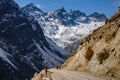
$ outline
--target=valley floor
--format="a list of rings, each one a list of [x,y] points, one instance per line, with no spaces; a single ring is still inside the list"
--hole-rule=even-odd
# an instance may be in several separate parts
[[[68,71],[64,70],[50,69],[48,72],[48,77],[47,78],[43,76],[46,76],[43,74],[45,74],[43,70],[40,74],[39,74],[35,76],[32,80],[116,80],[109,77],[98,77],[91,74],[90,73],[82,72]]]

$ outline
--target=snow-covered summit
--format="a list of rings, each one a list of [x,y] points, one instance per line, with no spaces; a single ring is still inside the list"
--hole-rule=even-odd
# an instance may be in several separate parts
[[[99,27],[103,24],[106,19],[105,15],[100,14],[98,13],[94,13],[90,15],[89,16],[79,10],[74,10],[66,11],[64,7],[60,8],[62,9],[58,9],[52,12],[47,12],[41,13],[40,11],[40,13],[45,15],[36,14],[36,16],[34,15],[36,12],[37,11],[33,11],[31,15],[31,10],[27,11],[29,15],[33,16],[39,23],[41,26],[45,35],[46,36],[50,38],[59,46],[63,48],[67,47],[68,45],[80,40],[81,39],[92,32],[95,29]],[[23,8],[23,12],[24,11],[30,7],[26,6]]]
[[[94,14],[89,15],[89,17],[92,21],[103,22],[105,19],[106,21],[106,17],[105,14],[100,14],[97,12],[92,13]]]
[[[25,6],[28,8],[24,8],[25,11],[30,12],[38,11],[42,13],[43,13],[42,10],[41,10],[38,8],[32,3],[29,4]]]

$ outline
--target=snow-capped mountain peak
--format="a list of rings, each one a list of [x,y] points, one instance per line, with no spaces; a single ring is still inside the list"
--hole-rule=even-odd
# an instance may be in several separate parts
[[[31,3],[27,5],[26,5],[28,10],[39,11],[44,12],[41,10],[32,3]]]
[[[94,12],[94,13],[88,16],[91,20],[93,20],[97,21],[102,22],[107,19],[105,15],[106,14],[99,14],[98,12]]]
[[[36,7],[33,3],[30,3],[26,6],[32,7]]]
[[[57,10],[53,12],[56,14],[67,14],[67,12],[64,8],[63,6],[61,9],[57,9]]]
[[[30,4],[26,5],[26,7],[25,6],[23,12],[27,13],[28,14],[34,15],[34,16],[39,17],[41,16],[44,15],[44,12],[33,4],[33,3],[30,3]],[[40,16],[37,16],[39,14]],[[26,7],[28,7],[26,8]]]
[[[74,10],[66,11],[64,7],[61,8],[56,10],[52,12],[45,12],[45,15],[36,14],[36,16],[34,16],[35,12],[34,10],[33,13],[34,14],[28,14],[32,16],[38,21],[42,28],[45,35],[46,36],[50,38],[59,46],[63,48],[67,47],[68,45],[72,44],[77,41],[79,41],[84,37],[89,34],[95,29],[99,27],[103,24],[106,19],[106,17],[101,14],[97,13],[93,13],[95,14],[89,16],[79,10]],[[24,10],[28,8],[26,5],[23,9]],[[31,11],[28,11],[28,13],[31,13]]]
[[[70,10],[70,15],[75,16],[75,18],[82,16],[86,16],[87,15],[79,10],[72,10],[71,12]],[[73,16],[73,18],[74,18],[74,17]]]

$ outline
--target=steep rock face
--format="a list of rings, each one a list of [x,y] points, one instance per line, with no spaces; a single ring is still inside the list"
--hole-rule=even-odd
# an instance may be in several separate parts
[[[62,67],[65,69],[71,70],[75,70],[79,71],[83,70],[95,73],[97,75],[108,75],[117,78],[119,80],[120,78],[120,46],[120,15],[120,11],[116,13],[110,20],[106,20],[106,23],[101,27],[96,30],[91,34],[84,39],[81,43],[81,44],[75,53],[66,61]]]
[[[98,14],[94,16],[94,15],[90,17],[88,16],[84,13],[79,10],[70,10],[70,12],[67,12],[64,8],[64,7],[60,9],[58,9],[52,12],[44,12],[39,9],[38,11],[38,8],[34,6],[36,5],[33,5],[29,4],[23,8],[23,11],[32,16],[38,21],[42,28],[45,35],[46,36],[52,39],[56,44],[64,49],[68,50],[69,53],[73,52],[77,49],[75,47],[79,45],[75,44],[76,43],[86,36],[87,35],[89,34],[95,29],[102,25],[106,19],[105,15]],[[71,48],[74,48],[75,50],[69,50],[65,48],[68,48],[70,44],[71,45],[72,44]],[[102,18],[103,17],[105,18]]]
[[[69,54],[60,48],[48,38],[45,37],[41,28],[36,20],[32,17],[28,16],[23,12],[21,10],[17,4],[12,0],[0,0],[0,40],[0,80],[21,80],[30,79],[33,75],[35,71],[39,71],[43,69],[46,66],[50,67],[48,68],[54,67],[58,65],[61,65],[69,55]]]
[[[96,21],[102,22],[102,21],[106,20],[106,16],[104,14],[100,14],[96,12],[88,16],[91,20]]]

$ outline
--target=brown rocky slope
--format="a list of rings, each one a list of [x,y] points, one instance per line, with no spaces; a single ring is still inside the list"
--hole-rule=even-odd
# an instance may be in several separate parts
[[[108,75],[117,78],[119,80],[120,80],[120,48],[120,9],[110,20],[106,20],[105,24],[96,30],[91,34],[84,39],[81,43],[77,51],[62,65],[62,68],[69,70],[82,71],[80,70],[91,72],[97,75]]]

